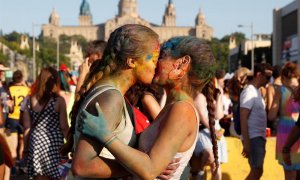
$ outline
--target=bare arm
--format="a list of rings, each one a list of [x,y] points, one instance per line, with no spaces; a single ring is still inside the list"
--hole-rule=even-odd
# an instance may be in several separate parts
[[[29,134],[31,126],[31,118],[30,113],[28,107],[29,106],[26,106],[23,112],[22,121],[23,121],[24,133],[24,151],[28,151],[28,148]]]
[[[143,179],[153,179],[159,175],[167,166],[172,160],[177,152],[184,151],[191,146],[193,142],[190,142],[190,144],[185,144],[188,138],[195,138],[196,130],[195,126],[197,126],[195,113],[192,107],[189,104],[188,106],[184,103],[175,103],[171,108],[163,121],[160,128],[161,130],[152,148],[148,154],[141,152],[130,147],[124,144],[120,140],[116,139],[109,144],[108,148],[123,165],[131,172],[135,174],[139,177]],[[184,143],[185,147],[186,148],[182,149]]]
[[[246,157],[248,157],[250,152],[250,142],[248,128],[248,119],[250,114],[250,110],[246,108],[242,108],[241,106],[240,111],[240,116],[241,128],[241,132],[243,139],[243,143],[244,149],[242,154]]]
[[[275,93],[271,108],[269,109],[268,116],[268,120],[274,121],[275,120],[276,120],[280,106],[281,97],[281,93],[280,89],[279,89],[275,91]]]
[[[216,101],[215,103],[216,107],[215,112],[215,119],[218,120],[223,118],[224,116],[224,111],[223,106],[222,95],[223,97],[222,91],[221,93],[217,95]]]
[[[66,109],[67,109],[65,100],[64,99],[64,98],[59,96],[57,99],[57,105],[56,103],[58,109],[57,110],[59,113],[59,119],[61,131],[66,139],[67,135],[69,128],[67,117],[67,113]]]
[[[84,62],[80,65],[79,70],[79,76],[77,82],[75,93],[78,93],[79,92],[82,85],[90,69],[90,65],[88,61],[88,58],[86,58]]]
[[[291,161],[290,150],[291,148],[294,144],[300,137],[300,127],[296,125],[295,125],[289,134],[288,138],[287,138],[284,146],[282,150],[283,155],[283,159],[284,161],[287,165],[291,165]]]
[[[199,93],[195,99],[194,103],[197,110],[199,114],[201,124],[202,124],[207,128],[209,128],[209,122],[207,108],[207,104],[205,96],[201,93]]]
[[[89,137],[81,136],[77,145],[73,156],[72,171],[75,175],[83,177],[97,178],[101,178],[118,177],[124,175],[130,174],[120,165],[118,161],[114,160],[109,160],[98,156],[103,149],[103,145]],[[111,91],[106,91],[99,96],[87,106],[86,110],[95,114],[95,102],[98,102],[101,107],[102,108],[110,130],[113,130],[118,122],[119,122],[122,114],[123,102],[122,97],[119,92]]]
[[[145,94],[142,99],[142,101],[143,107],[146,112],[148,112],[152,119],[155,119],[161,110],[161,108],[159,104],[155,98],[153,96],[149,94]]]
[[[268,111],[268,113],[271,108],[273,103],[275,92],[274,86],[272,85],[271,85],[267,87],[267,105],[266,107]]]

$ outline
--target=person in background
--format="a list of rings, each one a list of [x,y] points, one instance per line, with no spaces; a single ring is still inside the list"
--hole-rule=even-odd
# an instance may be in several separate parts
[[[287,138],[289,134],[292,130],[296,122],[299,117],[300,105],[296,99],[297,95],[297,89],[299,88],[300,68],[295,64],[291,62],[287,62],[284,66],[281,71],[281,81],[283,85],[275,90],[275,93],[271,108],[270,109],[268,115],[268,119],[273,121],[279,119],[277,124],[276,147],[276,159],[278,160],[279,164],[283,166],[285,177],[286,180],[292,180],[296,179],[297,171],[300,171],[300,140],[295,143],[293,147],[289,149],[291,160],[289,164],[285,164],[283,158],[285,151],[285,143]]]
[[[228,84],[230,98],[233,104],[232,108],[233,116],[233,120],[231,124],[230,130],[230,134],[235,137],[240,137],[241,132],[240,127],[240,104],[239,102],[240,94],[245,86],[246,86],[249,80],[249,78],[251,78],[253,74],[249,69],[245,67],[241,67],[235,71],[234,75],[230,80]]]
[[[273,103],[273,101],[275,96],[275,92],[281,89],[282,84],[281,79],[281,72],[282,66],[278,65],[274,65],[276,66],[273,66],[273,75],[272,73],[273,79],[273,83],[270,83],[267,88],[267,108],[267,112],[269,112]],[[267,127],[271,128],[271,133],[272,135],[276,135],[276,131],[277,121],[275,120],[269,120],[268,118],[268,122]]]
[[[227,162],[227,155],[225,156],[222,154],[223,150],[221,146],[223,147],[224,139],[219,123],[215,121],[217,121],[223,117],[223,106],[221,97],[221,93],[216,87],[216,80],[214,79],[209,83],[207,83],[202,90],[202,92],[197,95],[194,101],[196,107],[200,117],[200,122],[198,138],[195,150],[192,157],[190,161],[192,178],[194,180],[196,180],[203,177],[205,173],[203,168],[209,164],[213,178],[214,179],[218,180],[222,178],[221,168],[219,167],[220,163]],[[213,96],[210,95],[210,92],[214,92]],[[217,141],[219,137],[219,142]],[[226,159],[223,158],[226,157]]]
[[[67,136],[68,129],[66,106],[64,99],[58,95],[60,88],[60,80],[58,72],[53,67],[44,67],[41,71],[35,83],[33,90],[30,95],[30,98],[23,113],[24,123],[24,137],[25,149],[28,153],[27,161],[28,175],[27,173],[29,179],[61,179],[58,167],[58,164],[62,158],[59,152],[60,148],[64,143],[63,138]]]
[[[9,68],[0,63],[0,94],[1,100],[2,110],[4,118],[4,123],[0,125],[0,132],[3,136],[4,137],[6,136],[5,131],[5,121],[7,120],[8,116],[9,113],[13,112],[13,102],[7,86],[6,87],[5,78],[5,71],[9,70]],[[10,180],[10,168],[7,166],[5,166],[5,175],[4,180]]]
[[[242,155],[247,158],[251,169],[246,179],[252,180],[258,179],[262,176],[263,172],[263,166],[265,154],[266,138],[266,133],[267,115],[265,109],[265,103],[259,90],[259,88],[265,86],[269,82],[272,75],[272,66],[268,64],[256,64],[254,67],[254,72],[253,79],[249,82],[248,86],[245,87],[240,96],[240,120],[241,124],[242,140],[243,148]]]
[[[60,81],[60,89],[59,94],[65,101],[67,109],[68,121],[68,122],[70,126],[70,122],[69,115],[72,109],[74,102],[75,98],[75,94],[74,90],[76,87],[75,85],[68,83],[71,81],[70,72],[69,74],[69,69],[64,64],[62,65],[61,65],[60,69],[58,73],[59,73]]]
[[[221,127],[225,129],[224,136],[230,136],[230,127],[233,119],[232,108],[232,102],[230,98],[228,86],[229,81],[227,78],[225,81],[224,79],[224,84],[222,100],[224,109],[224,116],[220,121],[220,123]]]
[[[14,106],[14,110],[13,112],[8,114],[8,118],[5,124],[6,130],[10,132],[6,134],[6,139],[9,145],[12,155],[12,156],[15,160],[19,160],[23,159],[23,151],[24,147],[23,140],[23,127],[20,123],[20,108],[23,101],[25,97],[29,94],[29,90],[31,90],[26,86],[24,84],[24,79],[22,71],[18,70],[16,70],[13,74],[11,86],[9,87],[9,91],[11,95],[13,102]],[[16,170],[16,167],[12,167],[12,175],[16,175],[17,174]]]
[[[159,113],[161,109],[159,104],[158,101],[154,95],[159,93],[154,90],[154,83],[149,86],[144,85],[140,84],[137,84],[133,86],[126,92],[125,96],[126,102],[130,103],[131,106],[132,104],[135,123],[135,129],[137,134],[139,134],[143,132],[150,124],[156,117]],[[153,93],[149,92],[149,88],[150,89]]]
[[[86,77],[90,70],[91,65],[97,60],[98,60],[102,59],[103,53],[105,48],[107,44],[107,42],[102,40],[97,40],[90,42],[88,46],[87,51],[85,58],[85,61],[80,65],[79,70],[79,76],[78,78],[75,92],[78,93]]]

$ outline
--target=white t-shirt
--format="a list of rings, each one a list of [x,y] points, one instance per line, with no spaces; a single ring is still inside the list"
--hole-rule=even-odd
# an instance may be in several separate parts
[[[224,111],[224,115],[229,115],[229,109],[232,105],[232,102],[230,98],[228,98],[224,95],[222,95],[222,99]]]
[[[259,90],[252,85],[250,83],[242,92],[240,98],[240,107],[242,107],[251,110],[248,119],[248,126],[249,138],[251,139],[257,137],[261,137],[265,138],[266,135],[267,117],[265,109],[265,104],[263,99]]]

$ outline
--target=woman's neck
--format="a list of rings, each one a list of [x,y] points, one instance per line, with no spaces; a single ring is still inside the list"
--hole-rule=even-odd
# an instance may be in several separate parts
[[[181,89],[176,88],[172,88],[174,89],[166,90],[167,92],[167,100],[166,102],[167,104],[172,103],[179,101],[184,101],[184,100],[193,102],[193,99],[192,98],[188,93]]]
[[[99,81],[99,84],[109,84],[113,86],[121,92],[123,96],[128,90],[128,89],[136,83],[136,80],[129,71],[125,70],[118,73],[104,78]]]

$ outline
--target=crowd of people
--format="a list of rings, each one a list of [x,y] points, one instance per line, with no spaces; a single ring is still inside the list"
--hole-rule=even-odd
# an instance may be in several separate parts
[[[0,177],[6,180],[20,172],[26,173],[28,179],[87,179],[91,178],[130,179],[203,179],[207,165],[211,169],[212,179],[222,180],[222,163],[228,163],[228,152],[225,136],[239,137],[243,145],[242,156],[248,159],[251,169],[246,179],[258,179],[262,176],[264,159],[266,152],[266,129],[270,129],[272,135],[277,137],[276,150],[276,158],[283,167],[286,179],[297,179],[297,172],[300,168],[300,120],[296,123],[299,117],[300,103],[300,90],[299,86],[300,70],[296,64],[289,62],[282,66],[272,66],[266,63],[256,64],[253,71],[243,67],[236,70],[233,77],[227,77],[225,71],[217,68],[212,51],[208,42],[191,36],[174,37],[160,44],[158,35],[151,29],[142,25],[128,24],[118,28],[111,33],[107,42],[97,40],[90,43],[86,54],[86,58],[79,68],[79,77],[72,76],[67,66],[63,64],[58,70],[52,67],[43,67],[34,83],[28,84],[20,70],[14,71],[11,84],[5,82],[4,72],[9,69],[0,63],[0,91],[1,95],[0,132]]]

